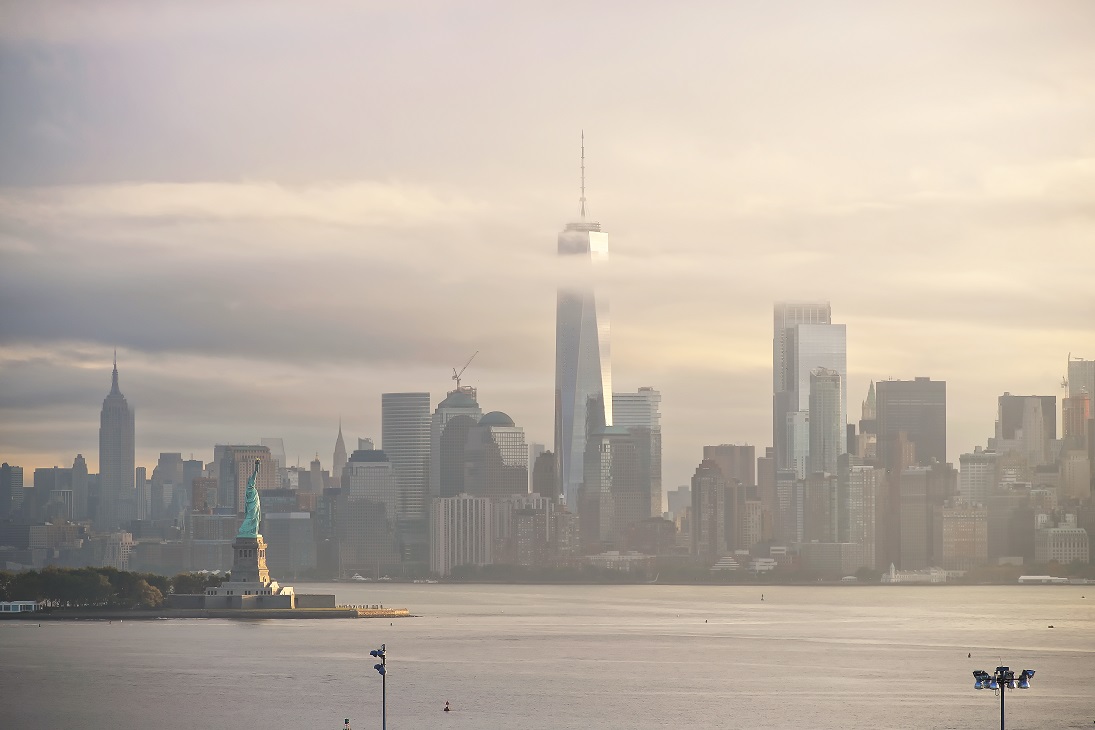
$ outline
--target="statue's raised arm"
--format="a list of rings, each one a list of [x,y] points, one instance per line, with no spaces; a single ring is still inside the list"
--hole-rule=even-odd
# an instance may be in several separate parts
[[[258,537],[258,532],[261,519],[261,504],[258,491],[255,486],[260,464],[260,460],[256,458],[253,472],[248,481],[245,496],[245,517],[238,532],[237,537],[253,538]]]

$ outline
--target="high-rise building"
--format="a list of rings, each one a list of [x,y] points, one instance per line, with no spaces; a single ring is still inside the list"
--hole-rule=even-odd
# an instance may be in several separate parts
[[[847,451],[842,446],[846,435],[841,411],[843,400],[843,379],[840,373],[835,370],[821,367],[811,372],[809,395],[809,446],[810,473],[826,473],[836,475],[838,457]]]
[[[465,446],[465,468],[464,487],[468,494],[496,499],[517,495],[527,495],[529,487],[528,466],[528,452],[523,429],[515,424],[507,414],[499,411],[493,411],[482,416],[477,424],[468,429]]]
[[[1035,468],[1052,462],[1052,444],[1056,437],[1056,396],[1017,396],[1005,393],[998,398],[998,412],[994,446],[1000,454],[1014,454],[1019,458],[1028,478],[1032,475]]]
[[[167,509],[167,505],[174,501],[174,491],[184,489],[183,466],[182,454],[165,452],[160,454],[157,464],[153,471],[151,482],[151,500],[150,519],[157,520],[170,516]]]
[[[482,411],[476,399],[476,390],[468,386],[463,386],[449,392],[446,398],[438,404],[431,421],[429,476],[431,497],[452,497],[465,492],[465,453],[468,431],[478,423],[482,415]]]
[[[554,452],[546,451],[538,456],[533,464],[531,486],[532,493],[536,493],[558,502],[559,496],[555,492],[558,486],[557,463]]]
[[[343,470],[347,463],[347,453],[341,427],[341,420],[340,418],[338,432],[334,448],[332,464],[332,477],[335,482],[334,486],[341,486],[341,481]]]
[[[926,377],[918,377],[913,380],[895,380],[879,381],[876,385],[876,407],[879,462],[891,473],[899,472],[902,459],[901,433],[915,449],[915,464],[928,465],[933,460],[946,463],[946,381],[932,381]]]
[[[603,549],[623,547],[628,527],[650,517],[650,478],[644,467],[641,451],[647,440],[642,436],[636,437],[631,430],[618,426],[604,426],[591,432],[586,442],[585,467],[582,495],[584,513],[579,518],[592,525],[589,512],[594,511],[597,517],[597,529],[587,528],[582,547],[590,549],[598,542]]]
[[[985,505],[988,497],[996,487],[999,477],[998,468],[998,454],[992,450],[985,450],[978,445],[973,452],[962,454],[959,459],[960,467],[958,481],[959,494],[966,503],[972,505]]]
[[[261,437],[259,443],[270,450],[271,457],[274,462],[276,488],[285,488],[287,481],[287,461],[284,443],[284,439],[279,437]],[[191,488],[188,480],[184,485],[187,490]]]
[[[1062,436],[1065,442],[1063,447],[1067,450],[1071,449],[1088,450],[1088,435],[1093,415],[1092,404],[1095,397],[1084,393],[1064,399],[1062,403]]]
[[[649,513],[647,517],[661,515],[663,508],[662,468],[662,441],[660,405],[661,393],[652,387],[640,387],[636,393],[613,393],[612,398],[613,425],[628,429],[636,441],[640,456],[642,473],[641,480],[648,493],[649,501]]]
[[[692,555],[706,566],[714,565],[726,551],[725,528],[725,506],[726,480],[718,466],[713,460],[704,459],[698,466],[691,480],[691,523]]]
[[[218,502],[221,507],[229,508],[237,512],[243,512],[245,491],[256,460],[261,464],[256,480],[256,487],[260,492],[277,488],[276,469],[268,447],[260,445],[215,445],[215,460],[218,470]]]
[[[613,425],[609,314],[607,298],[597,296],[592,285],[575,283],[559,288],[557,299],[555,450],[559,460],[560,491],[571,510],[575,509],[584,474],[588,416],[589,404],[603,412],[595,414],[595,421],[608,426]],[[580,262],[581,271],[574,272],[581,281],[588,282],[588,275],[594,266],[606,264],[608,257],[608,234],[602,231],[600,223],[586,220],[584,188],[584,146],[583,142],[583,175],[580,220],[568,224],[558,238],[558,255],[569,262]]]
[[[88,502],[89,476],[86,462],[81,453],[76,455],[72,468],[72,478],[71,483],[72,493],[72,519],[77,522],[89,519],[88,508]]]
[[[23,468],[19,466],[14,466],[4,462],[0,467],[0,519],[4,518],[15,511],[22,502],[24,486],[23,481]]]
[[[430,431],[430,394],[426,392],[404,392],[400,393],[385,393],[381,395],[382,419],[381,448],[388,457],[399,483],[402,514],[411,515],[424,522],[427,515],[426,507],[429,484],[427,476],[431,454]]]
[[[385,452],[376,450],[355,450],[349,458],[341,474],[342,493],[351,500],[367,499],[384,504],[387,517],[394,529],[401,510],[400,489],[397,476]]]
[[[432,499],[430,506],[430,571],[441,576],[449,575],[453,568],[465,565],[487,566],[493,562],[492,504],[489,499],[462,494],[453,497]]]
[[[792,458],[793,450],[788,426],[790,414],[807,409],[808,403],[799,404],[799,366],[797,362],[797,326],[801,324],[814,325],[832,325],[830,302],[777,302],[774,308],[773,361],[773,442],[775,450],[777,471],[793,468]],[[829,364],[822,361],[809,366],[813,368]]]
[[[1085,394],[1095,400],[1095,360],[1087,360],[1080,358],[1073,359],[1070,354],[1068,361],[1068,373],[1067,377],[1069,396],[1074,397]]]
[[[844,543],[855,543],[862,546],[863,565],[873,568],[877,567],[875,559],[877,538],[876,527],[876,505],[884,484],[885,474],[881,468],[857,463],[848,455],[842,455],[839,467],[840,472],[839,517],[839,528],[838,541]]]
[[[935,544],[934,549],[936,566],[951,571],[966,571],[988,564],[988,510],[982,506],[971,506],[963,502],[949,502],[945,505],[936,506],[934,518]]]
[[[937,566],[941,556],[936,554],[936,531],[935,526],[936,508],[940,507],[957,493],[957,474],[952,465],[935,462],[929,466],[913,467],[902,472],[896,480],[898,484],[898,508],[897,535],[889,535],[888,547],[899,559],[894,562],[903,570],[918,570]]]
[[[109,531],[121,526],[125,503],[134,501],[135,453],[135,426],[134,413],[119,388],[117,361],[115,356],[112,378],[112,387],[102,406],[99,436],[99,464],[100,490],[96,528],[100,530]]]
[[[711,460],[718,466],[726,484],[726,495],[724,499],[724,518],[725,522],[724,535],[728,549],[749,549],[753,543],[747,543],[745,524],[746,514],[746,504],[755,484],[755,447],[751,445],[720,444],[703,446],[703,460]]]

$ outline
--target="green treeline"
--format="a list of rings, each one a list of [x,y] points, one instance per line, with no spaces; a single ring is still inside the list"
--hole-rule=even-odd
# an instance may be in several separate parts
[[[152,574],[121,571],[111,567],[97,568],[67,568],[47,567],[40,571],[11,572],[0,570],[0,601],[37,601],[51,607],[63,608],[146,609],[162,607],[167,594],[203,593],[206,588],[220,585],[225,576],[194,573],[183,573],[170,577]]]

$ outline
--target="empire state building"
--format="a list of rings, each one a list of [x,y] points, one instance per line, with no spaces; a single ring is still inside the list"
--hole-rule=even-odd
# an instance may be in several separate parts
[[[612,424],[612,399],[609,316],[607,297],[597,297],[589,276],[582,275],[583,283],[559,287],[557,301],[555,444],[560,492],[571,511],[578,507],[578,492],[584,480],[584,460],[588,430]],[[608,235],[601,230],[600,223],[586,220],[583,135],[582,158],[582,194],[580,200],[580,221],[568,223],[558,238],[558,256],[581,262],[581,266],[591,268],[606,265],[608,258]]]
[[[100,496],[97,514],[96,529],[111,530],[118,528],[130,516],[126,507],[133,502],[135,485],[135,426],[134,415],[119,387],[117,360],[115,355],[111,391],[104,400],[101,415],[99,442]]]

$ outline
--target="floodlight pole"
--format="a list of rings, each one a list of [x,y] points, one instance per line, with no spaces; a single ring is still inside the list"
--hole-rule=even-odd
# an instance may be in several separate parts
[[[382,676],[382,730],[386,730],[386,645],[382,644],[379,650],[370,651],[370,655],[381,660],[380,664],[375,664],[374,669]]]
[[[1000,726],[1001,730],[1005,730],[1005,695],[1007,686],[1006,682],[999,683],[1000,689]]]

